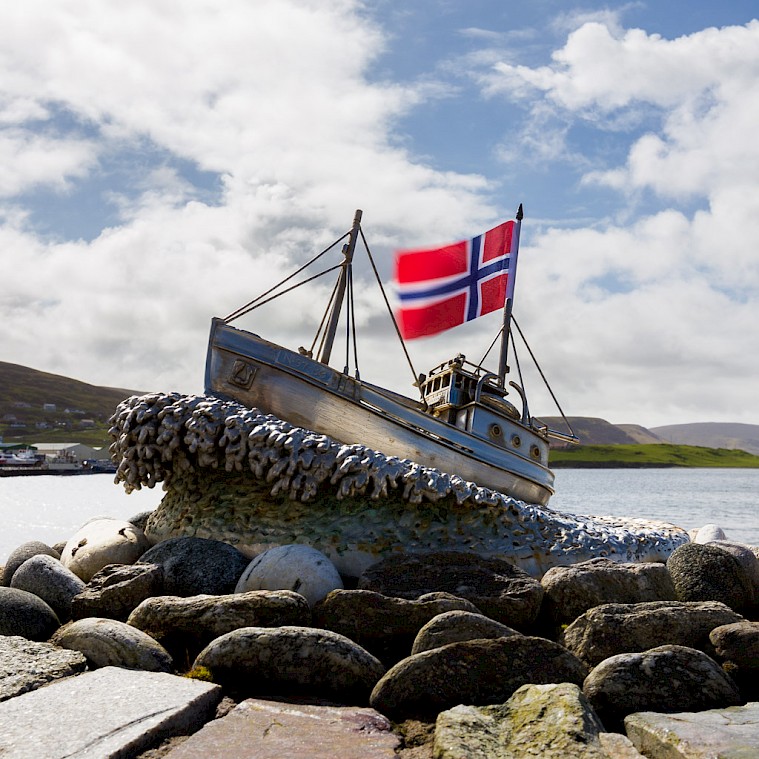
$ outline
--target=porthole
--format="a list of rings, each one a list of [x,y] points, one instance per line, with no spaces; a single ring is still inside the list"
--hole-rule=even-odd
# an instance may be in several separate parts
[[[502,429],[501,429],[500,425],[496,424],[491,424],[489,430],[491,436],[495,438],[501,438],[503,433]]]
[[[534,459],[539,460],[541,457],[541,453],[540,448],[536,445],[532,445],[530,451],[531,455]]]
[[[521,439],[518,435],[514,434],[516,435],[512,435],[511,440],[512,445],[516,448],[519,448],[521,445]]]

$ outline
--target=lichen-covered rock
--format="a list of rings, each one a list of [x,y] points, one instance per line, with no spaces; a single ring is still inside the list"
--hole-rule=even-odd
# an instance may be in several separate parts
[[[722,663],[723,668],[729,673],[738,686],[744,699],[748,701],[759,701],[759,622],[751,621],[743,621],[719,626],[712,630],[709,637],[715,649],[715,658]]]
[[[36,595],[48,604],[56,614],[61,622],[68,621],[71,617],[72,599],[85,588],[85,583],[57,559],[49,555],[39,554],[30,558],[19,567],[14,574],[11,581],[11,587],[27,591]]]
[[[454,610],[437,615],[422,627],[416,637],[412,646],[411,654],[415,654],[455,642],[477,639],[490,639],[500,637],[507,637],[521,633],[484,615],[461,610]]]
[[[581,659],[592,666],[615,654],[641,651],[667,644],[672,644],[700,649],[710,654],[714,652],[708,636],[715,627],[744,620],[741,616],[723,604],[715,601],[698,602],[663,601],[634,604],[605,604],[589,610],[576,619],[563,633],[561,641],[570,650]]]
[[[730,553],[714,545],[689,543],[681,546],[673,552],[667,561],[667,567],[673,582],[678,599],[682,601],[720,601],[739,613],[751,608],[754,601],[754,587],[751,579],[737,558]]]
[[[36,555],[47,555],[60,560],[60,552],[40,541],[29,541],[20,545],[11,552],[7,559],[2,571],[2,579],[1,586],[10,587],[13,575],[18,568],[26,561]]]
[[[754,604],[759,596],[759,560],[752,550],[750,546],[735,542],[726,540],[714,541],[707,544],[720,548],[734,556],[743,568],[752,585],[754,593],[753,598]]]
[[[664,645],[642,652],[618,654],[603,661],[590,672],[583,685],[583,692],[608,730],[621,730],[623,717],[635,712],[650,711],[670,713],[680,711],[695,711],[736,705],[742,701],[737,686],[715,661],[701,651],[684,646]]]
[[[246,567],[235,588],[235,592],[242,592],[254,590],[290,590],[301,594],[312,606],[333,590],[343,589],[343,582],[337,570],[330,560],[321,552],[307,545],[295,544],[272,548],[260,554]]]
[[[249,563],[249,559],[234,547],[221,541],[192,537],[179,537],[169,539],[155,545],[139,557],[139,563],[157,564],[163,568],[163,592],[168,595],[183,596],[190,596],[202,594],[228,594],[233,592],[240,577]]]
[[[376,656],[387,666],[409,655],[415,638],[420,629],[433,618],[442,613],[453,610],[461,610],[478,613],[478,609],[470,602],[446,593],[432,593],[413,600],[402,599],[367,590],[335,590],[313,608],[313,622],[315,626],[334,631],[351,639]]]
[[[483,614],[505,624],[519,628],[529,627],[537,617],[543,595],[543,586],[535,579],[506,560],[479,556],[474,553],[445,551],[436,553],[413,554],[409,553],[389,557],[368,568],[359,580],[358,588],[412,600],[431,592],[445,592],[471,601]]]
[[[433,752],[436,759],[497,759],[535,756],[546,759],[609,759],[599,740],[604,728],[577,684],[563,684],[523,685],[503,704],[481,707],[461,705],[440,713],[437,717]]]
[[[125,621],[129,615],[144,599],[163,594],[163,567],[154,564],[121,565],[115,564],[104,567],[95,574],[85,588],[72,599],[71,615],[74,620],[89,617],[102,617]]]
[[[173,655],[177,662],[190,661],[212,640],[236,629],[246,627],[309,626],[311,619],[311,611],[305,598],[293,591],[249,591],[244,593],[221,595],[201,595],[189,597],[163,596],[146,599],[129,615],[128,624],[143,631],[161,643]]]
[[[216,638],[196,658],[194,668],[206,667],[212,674],[214,682],[226,685],[249,696],[260,695],[328,697],[344,704],[362,704],[373,687],[385,671],[383,665],[374,657],[351,640],[330,631],[298,626],[283,626],[276,628],[247,627],[239,629]]]
[[[77,531],[67,542],[61,556],[61,563],[87,583],[97,571],[110,564],[132,564],[148,549],[149,544],[142,530],[123,520],[107,518],[98,518],[88,522]]]
[[[540,581],[545,591],[541,614],[552,626],[557,627],[571,622],[589,609],[607,603],[622,603],[627,604],[656,601],[676,600],[675,590],[665,564],[659,563],[618,563],[605,558],[596,558],[569,566],[551,568]]]
[[[78,651],[85,656],[90,668],[113,666],[146,671],[171,672],[173,668],[172,658],[160,644],[147,634],[118,620],[91,617],[73,622],[59,629],[51,639],[52,643],[67,649]]]
[[[46,641],[60,626],[60,621],[50,606],[37,596],[26,591],[7,587],[0,587],[0,635],[19,636],[35,641]]]
[[[458,704],[489,705],[505,702],[521,685],[569,682],[580,686],[588,672],[587,667],[571,653],[557,643],[541,638],[522,635],[485,640],[473,640],[455,643],[413,655],[397,663],[385,674],[372,691],[370,702],[372,706],[394,720],[431,717]]]

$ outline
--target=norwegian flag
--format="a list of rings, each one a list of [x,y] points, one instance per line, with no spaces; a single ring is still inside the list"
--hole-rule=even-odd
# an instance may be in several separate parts
[[[395,278],[401,306],[397,313],[397,321],[404,340],[433,335],[503,307],[506,299],[512,300],[519,239],[519,223],[510,220],[475,238],[433,249],[396,251]]]

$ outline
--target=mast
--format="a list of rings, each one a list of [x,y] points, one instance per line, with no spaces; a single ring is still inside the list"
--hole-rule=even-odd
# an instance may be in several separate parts
[[[329,364],[331,354],[349,276],[354,252],[358,236],[363,211],[359,209],[355,213],[349,240],[343,247],[344,259],[342,263],[335,296],[326,329],[324,343],[318,360],[324,364]]]
[[[516,223],[512,239],[511,256],[506,296],[504,306],[504,312],[503,327],[501,337],[501,346],[498,370],[498,382],[501,387],[505,387],[508,370],[508,349],[513,297],[516,274],[517,257],[521,227],[521,222],[523,218],[523,207],[520,202],[516,215]]]

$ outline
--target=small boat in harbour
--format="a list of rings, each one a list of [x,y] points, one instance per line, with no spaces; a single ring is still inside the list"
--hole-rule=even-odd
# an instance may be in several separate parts
[[[342,262],[322,273],[338,270],[337,282],[312,348],[293,350],[231,325],[232,321],[293,287],[271,296],[279,285],[226,317],[212,319],[205,373],[205,393],[232,400],[274,415],[294,425],[318,432],[345,444],[361,444],[389,456],[401,458],[454,475],[530,503],[545,505],[553,493],[554,475],[548,466],[549,438],[577,442],[573,434],[552,430],[531,415],[523,386],[509,378],[508,358],[512,318],[512,299],[521,215],[521,205],[515,222],[508,222],[507,238],[501,227],[467,243],[466,255],[478,272],[475,277],[469,270],[464,287],[484,299],[486,286],[503,306],[500,355],[497,370],[491,371],[459,354],[421,375],[413,374],[421,399],[415,400],[363,380],[359,374],[333,368],[329,362],[344,302],[349,327],[353,326],[353,260],[357,242],[361,237],[378,282],[382,286],[361,227],[362,212],[357,210],[351,229],[287,280],[342,243]],[[447,275],[436,281],[431,298],[448,297],[458,279]],[[497,238],[507,249],[496,249],[487,240]],[[421,296],[421,290],[405,289],[410,298]],[[401,326],[412,333],[417,328],[408,321]],[[388,307],[402,341],[401,330]],[[440,319],[440,311],[432,311],[433,319]]]

